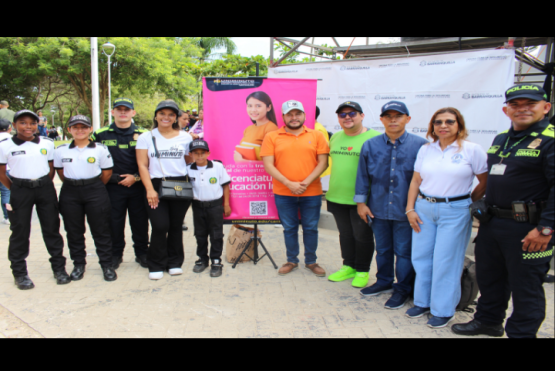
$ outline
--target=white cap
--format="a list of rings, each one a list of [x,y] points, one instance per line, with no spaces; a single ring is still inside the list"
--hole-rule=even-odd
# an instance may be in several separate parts
[[[305,114],[304,108],[301,102],[294,100],[291,100],[284,102],[282,106],[282,114],[286,114],[292,110],[296,109],[301,111]]]

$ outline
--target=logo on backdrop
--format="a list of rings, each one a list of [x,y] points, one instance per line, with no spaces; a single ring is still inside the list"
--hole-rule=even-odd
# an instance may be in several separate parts
[[[291,73],[297,73],[298,71],[299,70],[283,69],[279,69],[273,68],[272,70],[274,74]]]
[[[503,98],[503,95],[501,94],[480,93],[479,93],[464,93],[462,96],[463,99],[473,99],[492,98]]]
[[[410,65],[410,63],[406,62],[402,63],[397,63],[383,64],[379,65],[379,68],[396,67],[409,67]]]
[[[329,97],[317,97],[317,100],[328,101],[332,99]]]
[[[486,56],[482,57],[467,58],[466,61],[467,62],[475,62],[492,61],[505,60],[509,58],[509,56]]]
[[[372,69],[368,66],[341,66],[340,69],[342,71],[359,70],[365,70]]]
[[[471,129],[467,130],[469,134],[485,134],[489,135],[492,134],[497,135],[497,130],[484,130],[474,129]]]
[[[332,67],[313,67],[311,68],[307,68],[306,71],[319,71],[328,70],[332,70]]]
[[[429,130],[426,128],[422,128],[414,127],[412,130],[412,132],[416,134],[417,133],[425,133]]]
[[[406,96],[387,95],[386,95],[376,95],[375,98],[375,100],[402,100],[406,99]]]
[[[450,98],[450,94],[419,94],[414,97],[419,98],[424,98],[428,99],[441,98]]]
[[[455,64],[455,61],[445,61],[441,60],[443,61],[421,61],[420,65],[421,67],[439,65],[448,65]]]
[[[356,99],[366,99],[366,96],[338,96],[339,99],[353,100]]]

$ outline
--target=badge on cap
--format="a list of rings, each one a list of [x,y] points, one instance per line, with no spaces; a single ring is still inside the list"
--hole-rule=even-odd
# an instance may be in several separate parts
[[[298,107],[298,106],[297,102],[288,102],[288,107]]]

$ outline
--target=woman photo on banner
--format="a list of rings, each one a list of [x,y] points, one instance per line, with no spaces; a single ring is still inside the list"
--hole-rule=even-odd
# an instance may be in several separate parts
[[[274,107],[270,97],[264,92],[259,91],[249,94],[246,99],[247,113],[253,125],[248,126],[244,131],[243,137],[239,145],[235,146],[234,159],[236,163],[254,161],[262,161],[259,154],[263,139],[267,133],[278,130]]]

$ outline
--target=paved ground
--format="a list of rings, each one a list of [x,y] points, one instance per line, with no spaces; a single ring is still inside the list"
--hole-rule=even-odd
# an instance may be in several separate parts
[[[426,326],[427,317],[412,320],[404,316],[405,309],[394,311],[382,308],[389,294],[371,298],[363,298],[348,282],[332,283],[323,278],[316,277],[308,270],[301,268],[287,276],[279,276],[266,257],[256,266],[251,263],[242,263],[232,270],[230,264],[225,264],[224,275],[219,278],[210,278],[207,271],[196,275],[192,270],[195,259],[195,243],[192,231],[184,232],[185,254],[184,275],[172,277],[166,274],[161,281],[149,281],[147,271],[135,263],[132,248],[126,250],[123,263],[118,270],[118,281],[104,282],[89,232],[87,233],[88,259],[87,272],[83,280],[58,287],[53,278],[36,217],[33,221],[31,241],[31,253],[28,259],[29,273],[36,286],[34,290],[20,291],[15,287],[7,258],[7,242],[10,232],[8,226],[0,225],[0,307],[0,337],[157,337],[357,337],[449,338],[456,337],[448,328],[432,330]],[[341,267],[337,232],[321,229],[319,238],[318,261],[330,273]],[[263,240],[279,266],[285,262],[282,229],[267,226],[262,228]],[[554,337],[554,286],[546,283],[547,303],[547,317],[539,333],[540,337]],[[456,321],[468,321],[471,317],[466,313],[457,312]],[[187,213],[187,224],[192,227],[192,214]],[[371,274],[375,277],[376,268],[373,262]],[[68,274],[73,265],[68,261]]]

